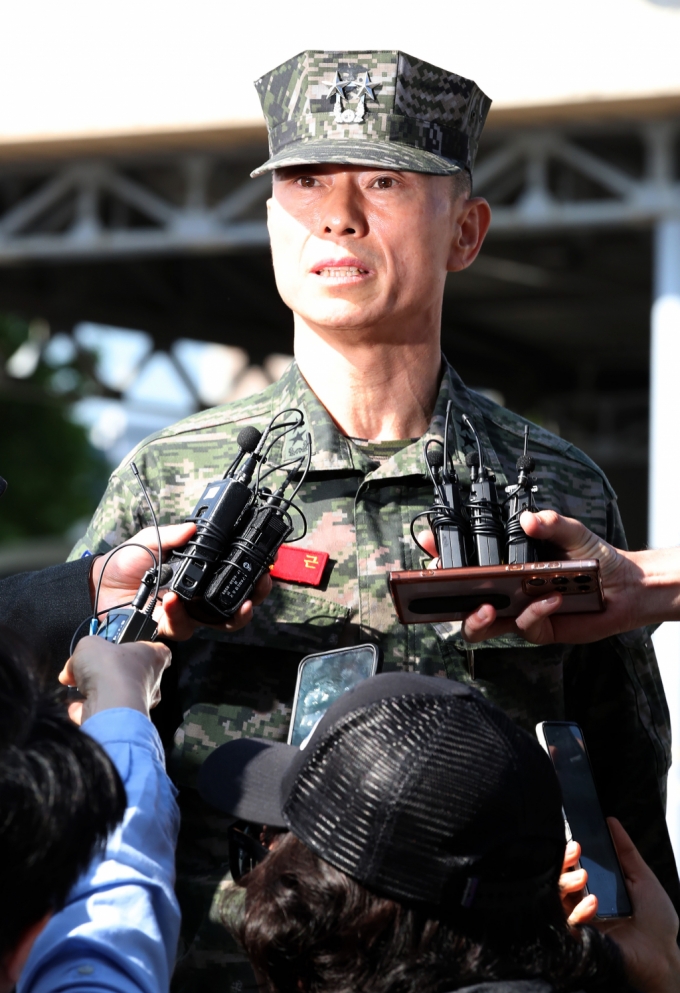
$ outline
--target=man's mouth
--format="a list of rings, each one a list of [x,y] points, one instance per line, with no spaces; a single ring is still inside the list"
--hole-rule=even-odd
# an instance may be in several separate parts
[[[343,258],[345,259],[324,260],[312,266],[310,271],[314,274],[322,278],[331,279],[345,279],[365,276],[370,274],[371,270],[360,260],[356,258]]]

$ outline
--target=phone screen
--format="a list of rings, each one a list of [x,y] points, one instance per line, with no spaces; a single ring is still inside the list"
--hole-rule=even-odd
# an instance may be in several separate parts
[[[376,645],[369,644],[310,656],[300,663],[296,696],[288,743],[299,747],[328,708],[341,694],[376,673],[379,655]]]
[[[631,915],[632,910],[616,853],[600,804],[581,729],[575,724],[545,722],[541,727],[562,791],[564,811],[571,835],[581,846],[580,864],[588,873],[587,890],[598,897],[598,917],[618,917]]]

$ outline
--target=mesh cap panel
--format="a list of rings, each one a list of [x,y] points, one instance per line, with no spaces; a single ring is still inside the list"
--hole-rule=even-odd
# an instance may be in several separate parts
[[[458,886],[466,871],[497,846],[533,836],[565,842],[559,788],[549,761],[537,744],[500,711],[475,697],[412,695],[386,698],[340,718],[315,744],[305,761],[283,785],[284,814],[295,834],[322,858],[362,882],[396,899],[423,901],[437,906],[445,902],[450,888]]]

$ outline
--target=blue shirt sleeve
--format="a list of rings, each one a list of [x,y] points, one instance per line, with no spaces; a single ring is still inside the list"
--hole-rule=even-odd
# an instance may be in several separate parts
[[[125,707],[103,711],[86,721],[82,728],[105,748],[118,769],[127,791],[127,807],[122,825],[110,836],[104,853],[94,860],[73,888],[62,911],[54,915],[34,946],[17,987],[18,993],[53,993],[76,990],[80,993],[167,993],[173,967],[179,933],[180,913],[174,892],[175,850],[179,821],[176,792],[165,771],[162,747],[154,726],[143,714]]]

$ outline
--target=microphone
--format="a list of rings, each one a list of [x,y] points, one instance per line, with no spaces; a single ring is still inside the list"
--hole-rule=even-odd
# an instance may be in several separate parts
[[[445,456],[442,446],[428,441],[425,452],[426,458],[435,490],[435,500],[432,508],[428,515],[428,522],[435,538],[441,568],[459,568],[468,564],[465,543],[466,524],[463,512],[461,495],[455,470],[444,472]]]
[[[443,467],[444,461],[443,450],[438,447],[435,448],[428,448],[426,455],[427,461],[431,468],[436,469]]]
[[[521,526],[520,521],[521,514],[526,510],[533,512],[537,510],[534,495],[539,490],[531,474],[535,468],[535,461],[528,451],[529,426],[525,424],[524,453],[517,459],[516,466],[518,474],[517,483],[513,486],[507,486],[505,490],[508,503],[508,516],[505,526],[507,545],[507,558],[509,564],[519,564],[539,561],[537,542],[528,537]]]
[[[221,479],[208,484],[190,516],[184,520],[196,523],[196,533],[183,549],[175,549],[169,563],[173,574],[169,587],[184,600],[191,616],[197,616],[198,604],[192,606],[192,602],[201,600],[219,565],[221,559],[235,532],[244,525],[249,515],[255,496],[249,486],[260,458],[258,448],[266,438],[256,427],[249,425],[242,428],[237,435],[238,452]],[[247,455],[245,465],[240,466]]]
[[[470,499],[467,506],[470,517],[470,526],[479,566],[501,565],[503,528],[501,520],[501,512],[495,484],[495,475],[484,466],[480,440],[469,418],[463,415],[463,422],[471,429],[478,450],[467,454],[465,460],[471,475]]]
[[[241,429],[236,439],[238,447],[244,452],[252,453],[256,449],[263,434],[258,429],[251,425],[248,425]]]

